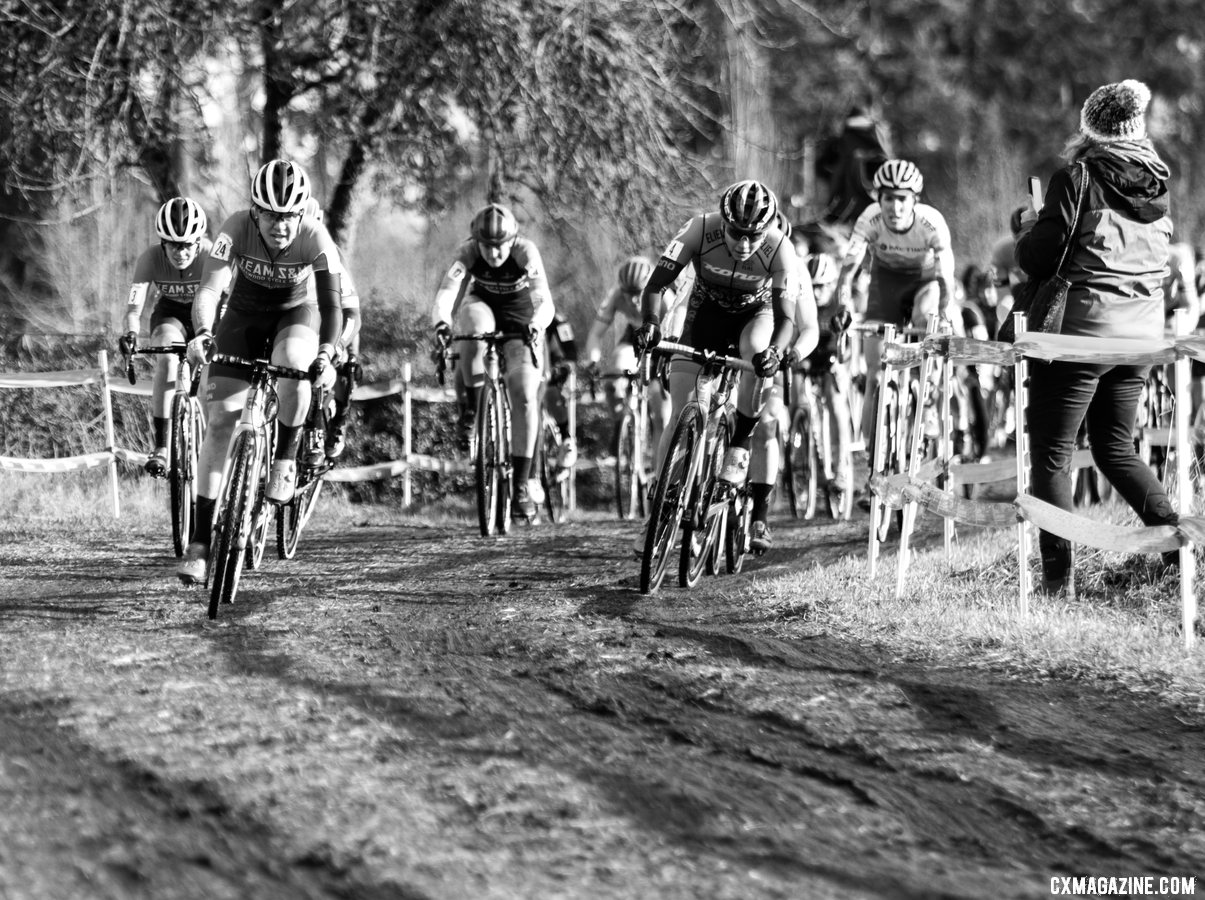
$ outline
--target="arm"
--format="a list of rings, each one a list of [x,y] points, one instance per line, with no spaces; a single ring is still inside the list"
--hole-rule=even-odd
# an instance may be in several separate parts
[[[814,292],[809,279],[803,278],[800,290],[795,294],[794,327],[795,337],[790,347],[798,359],[803,360],[817,347],[819,339],[819,327],[817,309],[814,296]]]
[[[1022,219],[1022,227],[1015,242],[1014,257],[1020,268],[1032,278],[1042,279],[1054,275],[1068,237],[1075,210],[1077,191],[1070,170],[1065,168],[1055,173],[1050,180],[1042,209],[1035,221]]]
[[[662,292],[673,284],[684,264],[669,258],[662,256],[645,286],[641,296],[642,320],[659,324],[661,320]]]
[[[192,322],[196,334],[212,333],[214,321],[220,298],[230,285],[233,273],[230,262],[216,259],[212,254],[205,264],[200,285],[195,296],[192,313]]]
[[[613,322],[615,313],[615,301],[617,290],[613,289],[607,296],[599,307],[587,336],[585,347],[587,362],[596,363],[602,358],[601,343]]]
[[[936,255],[936,266],[939,288],[938,315],[947,319],[950,305],[957,295],[955,284],[955,261],[952,248],[947,246]]]
[[[342,299],[340,289],[340,273],[327,270],[315,270],[314,275],[320,316],[319,335],[319,353],[325,352],[328,357],[333,357],[335,345],[343,327]]]
[[[468,276],[468,266],[460,253],[444,276],[436,293],[432,316],[433,324],[438,325],[444,323],[450,324],[457,299]]]
[[[533,243],[527,241],[525,266],[530,284],[533,313],[531,326],[541,333],[552,324],[555,314],[555,309],[548,282],[539,251]],[[520,247],[516,241],[516,250]]]
[[[125,332],[137,334],[140,329],[141,316],[150,286],[149,282],[137,282],[132,285],[127,301],[125,324]]]

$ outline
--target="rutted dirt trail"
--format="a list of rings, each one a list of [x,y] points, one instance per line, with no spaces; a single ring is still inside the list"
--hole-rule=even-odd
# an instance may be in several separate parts
[[[0,898],[97,897],[703,898],[1044,897],[1058,874],[1205,875],[1205,730],[1148,700],[1068,682],[1028,684],[969,670],[920,666],[833,639],[805,621],[772,619],[756,604],[756,578],[863,550],[864,523],[777,529],[776,553],[739,576],[706,579],[699,589],[639,596],[629,552],[631,526],[598,518],[484,541],[466,524],[435,527],[371,525],[333,533],[316,524],[292,563],[268,557],[215,626],[206,622],[201,593],[176,586],[164,540],[147,530],[119,549],[106,537],[69,545],[64,535],[7,539],[0,551],[0,660]]]

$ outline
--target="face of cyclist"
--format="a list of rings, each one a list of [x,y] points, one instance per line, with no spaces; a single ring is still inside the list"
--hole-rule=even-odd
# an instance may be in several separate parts
[[[514,243],[514,238],[499,244],[492,244],[479,241],[477,243],[479,254],[490,268],[496,268],[502,265],[510,256]]]
[[[750,231],[738,228],[731,224],[726,224],[724,230],[724,241],[730,253],[737,262],[742,262],[750,258],[764,242],[766,235],[765,231]]]
[[[162,240],[161,244],[170,262],[179,270],[187,269],[196,258],[199,251],[200,242],[179,242]]]
[[[909,190],[884,190],[879,192],[879,202],[884,218],[884,222],[891,231],[902,232],[908,230],[913,222],[915,206],[917,201],[917,195]]]
[[[278,213],[258,208],[254,208],[254,212],[260,234],[267,246],[277,250],[282,250],[290,246],[297,236],[301,219],[301,213]]]

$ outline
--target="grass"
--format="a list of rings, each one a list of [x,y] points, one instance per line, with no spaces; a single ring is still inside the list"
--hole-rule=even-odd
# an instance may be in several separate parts
[[[872,644],[904,657],[938,663],[988,668],[1020,678],[1070,677],[1121,685],[1187,708],[1205,710],[1205,639],[1188,655],[1180,637],[1179,576],[1160,577],[1153,557],[1112,554],[1080,547],[1077,551],[1075,598],[1033,596],[1028,617],[1017,615],[1017,555],[1013,530],[959,533],[953,570],[946,565],[940,546],[915,553],[900,600],[895,598],[894,536],[885,548],[878,578],[871,582],[861,553],[777,577],[757,577],[736,596],[768,627],[787,636],[819,629],[860,644]],[[166,522],[166,486],[143,476],[121,478],[122,519],[113,520],[104,470],[53,476],[0,473],[0,494],[11,514],[5,530],[51,532],[70,527],[98,537],[119,536],[124,522]],[[468,498],[442,501],[421,509],[353,502],[342,485],[330,485],[323,496],[323,523],[344,527],[472,522],[474,514]],[[1128,522],[1129,511],[1115,501],[1092,509],[1090,514],[1115,523]]]

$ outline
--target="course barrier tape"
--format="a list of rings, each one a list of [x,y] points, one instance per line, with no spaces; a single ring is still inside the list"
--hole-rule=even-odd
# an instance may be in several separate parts
[[[143,383],[131,385],[127,382],[111,381],[109,385],[109,390],[114,393],[118,393],[130,395],[150,397],[152,394],[152,385],[147,383]]]
[[[98,451],[92,453],[75,456],[46,459],[28,459],[8,457],[0,457],[0,469],[32,473],[60,473],[94,468],[108,464],[115,456],[108,451]]]
[[[22,372],[8,372],[0,373],[0,388],[42,388],[95,385],[101,382],[102,374],[98,369],[30,373]]]

